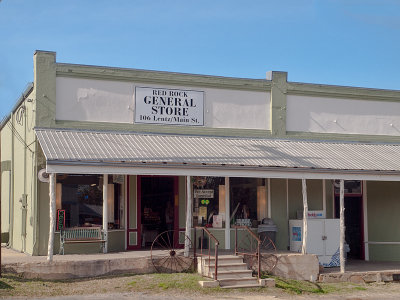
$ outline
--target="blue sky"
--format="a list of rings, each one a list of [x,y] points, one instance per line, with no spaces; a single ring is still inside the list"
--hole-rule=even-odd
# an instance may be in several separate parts
[[[80,0],[59,1],[41,0],[0,0],[0,118],[9,112],[27,84],[33,80],[33,54],[36,49],[57,51],[57,62],[145,69],[251,78],[264,78],[268,70],[287,71],[289,81],[355,86],[400,90],[400,1],[396,0],[262,0],[204,0],[200,1],[184,0],[132,0],[98,1]]]

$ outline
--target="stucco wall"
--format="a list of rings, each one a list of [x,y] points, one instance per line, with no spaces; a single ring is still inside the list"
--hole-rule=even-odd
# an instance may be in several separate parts
[[[347,99],[320,97],[289,95],[287,97],[287,123],[286,130],[293,131],[323,133],[355,134],[376,135],[385,135],[400,136],[400,121],[399,117],[400,107],[400,102],[395,102],[375,101],[359,99]]]
[[[9,224],[10,218],[9,210],[10,196],[11,196],[10,192],[11,174],[12,176],[11,170],[2,170],[1,191],[1,200],[2,198],[1,206],[1,232],[4,233],[9,232],[10,228]],[[0,163],[3,163],[4,168],[7,162],[8,169],[11,169],[12,149],[12,135],[11,130],[9,126],[11,126],[11,121],[9,120],[0,133],[1,135],[1,156]],[[3,242],[9,242],[8,241],[1,241]]]
[[[135,106],[134,99],[135,86],[144,87],[162,88],[204,91],[204,126],[214,128],[260,129],[265,130],[269,129],[269,114],[270,92],[264,92],[234,90],[211,88],[203,88],[187,86],[177,86],[157,84],[149,84],[134,82],[123,82],[100,80],[57,77],[56,82],[56,120],[122,123],[134,123],[134,110]]]
[[[36,219],[36,150],[35,135],[33,130],[35,119],[35,104],[31,93],[28,98],[17,107],[15,113],[11,115],[9,123],[13,130],[13,135],[7,133],[7,145],[9,148],[8,156],[10,156],[12,173],[11,176],[11,216],[10,246],[17,250],[32,254],[33,252],[36,224],[35,226]],[[23,195],[26,195],[26,210],[22,210],[22,203]],[[2,207],[8,215],[8,207],[4,206]],[[8,201],[9,195],[7,186],[7,195],[4,199]],[[8,124],[2,131],[9,130]]]

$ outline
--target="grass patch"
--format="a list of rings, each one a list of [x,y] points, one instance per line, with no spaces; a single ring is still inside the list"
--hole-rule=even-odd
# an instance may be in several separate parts
[[[166,290],[194,291],[199,291],[203,289],[199,285],[198,281],[205,280],[197,274],[185,273],[174,273],[172,274],[161,274],[139,275],[133,276],[134,280],[129,282],[128,285],[135,289],[136,291],[159,290],[157,291]]]
[[[187,295],[191,297],[199,296],[220,297],[227,297],[234,298],[237,296],[251,296],[274,295],[285,298],[289,295],[298,294],[338,294],[342,295],[353,294],[359,291],[372,290],[381,288],[381,286],[368,286],[364,287],[350,283],[342,283],[338,284],[328,283],[315,283],[304,281],[289,280],[271,276],[263,276],[263,278],[271,277],[276,280],[276,288],[227,289],[217,288],[201,288],[198,281],[207,280],[196,273],[176,273],[174,274],[150,274],[134,275],[130,274],[111,276],[92,278],[61,280],[54,281],[50,280],[28,279],[12,274],[5,274],[0,279],[0,298],[6,298],[14,296],[21,297],[54,297],[62,295],[88,295],[100,293],[139,292],[145,292],[146,294]],[[400,294],[400,285],[393,285],[393,289],[398,287]]]
[[[321,284],[314,282],[285,279],[278,277],[266,275],[263,275],[262,278],[274,278],[276,283],[276,287],[285,291],[292,294],[324,294],[337,292],[343,289],[330,284]]]

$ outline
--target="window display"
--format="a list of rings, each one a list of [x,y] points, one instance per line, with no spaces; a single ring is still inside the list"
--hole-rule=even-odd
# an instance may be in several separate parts
[[[192,177],[193,191],[193,226],[202,226],[220,228],[224,227],[225,221],[225,177],[215,177],[195,176]]]
[[[57,176],[57,202],[56,200],[57,211],[64,210],[64,220],[66,228],[75,227],[81,227],[102,226],[103,222],[103,175],[97,175],[61,174]],[[108,211],[108,229],[118,229],[123,227],[122,221],[123,219],[123,204],[124,178],[109,176],[108,181],[108,195],[107,199]]]

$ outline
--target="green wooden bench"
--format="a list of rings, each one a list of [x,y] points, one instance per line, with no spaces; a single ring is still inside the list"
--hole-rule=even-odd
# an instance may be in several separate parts
[[[74,243],[100,243],[101,248],[102,250],[106,241],[103,238],[101,227],[75,227],[73,228],[66,228],[60,231],[60,249],[59,254],[64,254],[64,245]]]

